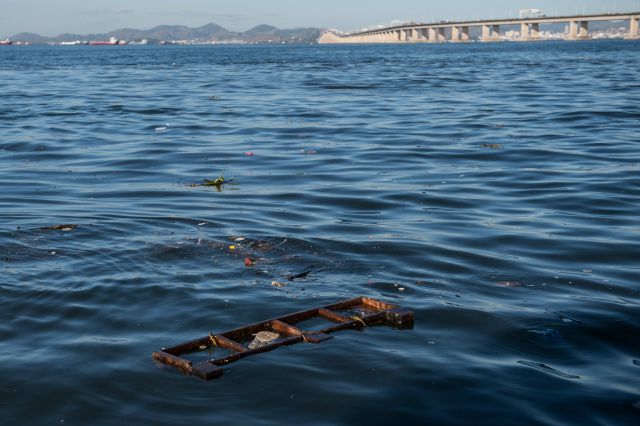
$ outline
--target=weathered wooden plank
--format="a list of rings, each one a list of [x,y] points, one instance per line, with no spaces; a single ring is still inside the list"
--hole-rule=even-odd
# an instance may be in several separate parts
[[[344,323],[352,321],[352,320],[337,313],[327,309],[322,308],[318,310],[319,317],[320,316],[328,320],[339,323]]]
[[[162,362],[168,365],[174,366],[186,371],[191,371],[192,363],[187,360],[168,353],[163,351],[157,351],[152,353],[152,357],[157,360]]]
[[[291,336],[299,336],[303,334],[302,330],[301,330],[296,327],[276,319],[271,321],[271,326],[272,330],[276,332],[281,334],[285,334]]]
[[[233,350],[237,352],[243,352],[248,350],[248,347],[244,345],[230,339],[222,335],[219,334],[212,337],[215,339],[216,344],[224,348]]]
[[[384,302],[374,299],[367,297],[362,297],[362,302],[363,304],[378,310],[390,310],[398,308],[398,306],[396,305]]]
[[[224,371],[223,368],[214,364],[210,361],[205,361],[192,366],[192,374],[205,380],[209,380],[217,378],[223,375]]]

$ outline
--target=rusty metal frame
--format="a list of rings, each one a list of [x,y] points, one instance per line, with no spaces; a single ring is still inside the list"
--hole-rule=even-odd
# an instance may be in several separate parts
[[[249,356],[273,350],[281,346],[303,343],[317,344],[332,338],[331,333],[348,329],[363,330],[366,326],[384,325],[400,329],[413,329],[414,317],[413,312],[396,305],[365,297],[358,297],[318,308],[302,311],[263,321],[217,334],[213,334],[172,347],[153,352],[152,357],[161,363],[175,367],[184,372],[206,380],[218,378],[224,374],[223,366]],[[215,358],[194,364],[181,356],[215,346],[231,350],[232,354],[219,358]],[[272,331],[286,337],[257,348],[251,349],[238,341],[247,340],[260,331]],[[308,331],[297,328],[296,324],[313,318],[321,318],[336,324],[317,331]],[[362,314],[348,317],[341,314],[337,311],[353,310],[362,309]]]

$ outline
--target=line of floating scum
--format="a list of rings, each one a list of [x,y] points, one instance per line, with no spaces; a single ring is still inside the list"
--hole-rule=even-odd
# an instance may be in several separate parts
[[[249,356],[270,351],[282,346],[303,343],[317,344],[332,338],[329,334],[342,330],[353,329],[362,330],[368,326],[383,325],[401,329],[413,329],[414,313],[399,306],[366,297],[358,297],[330,305],[299,312],[260,322],[217,334],[213,334],[169,348],[163,348],[152,355],[154,359],[167,365],[173,366],[189,374],[208,380],[218,378],[223,375],[223,366]],[[203,351],[217,347],[231,351],[230,355],[199,362],[194,364],[182,355]],[[312,319],[320,319],[335,324],[316,331],[309,331],[298,328],[295,324]],[[258,333],[269,336],[275,333],[279,338],[264,342],[255,337]],[[255,340],[248,346],[240,342],[251,340]]]

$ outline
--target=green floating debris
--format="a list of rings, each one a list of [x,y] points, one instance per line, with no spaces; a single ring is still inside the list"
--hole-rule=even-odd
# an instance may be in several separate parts
[[[221,176],[214,180],[204,179],[203,184],[203,186],[219,186],[224,184],[227,182],[223,176]]]
[[[481,148],[496,149],[502,149],[503,147],[503,145],[499,144],[485,144],[481,145]]]
[[[232,182],[232,180],[226,180],[223,175],[214,180],[206,179],[203,180],[203,183],[199,184],[193,184],[189,186],[196,187],[200,186],[207,187],[215,187],[219,188],[223,185]]]

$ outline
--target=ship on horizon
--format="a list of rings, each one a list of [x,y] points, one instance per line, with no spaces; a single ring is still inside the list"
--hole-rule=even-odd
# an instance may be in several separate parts
[[[111,37],[109,41],[90,41],[89,44],[90,45],[94,46],[99,45],[123,45],[127,43],[123,40],[119,40],[115,37]]]
[[[1,40],[0,41],[0,45],[12,45],[13,43],[8,37],[7,39]]]

